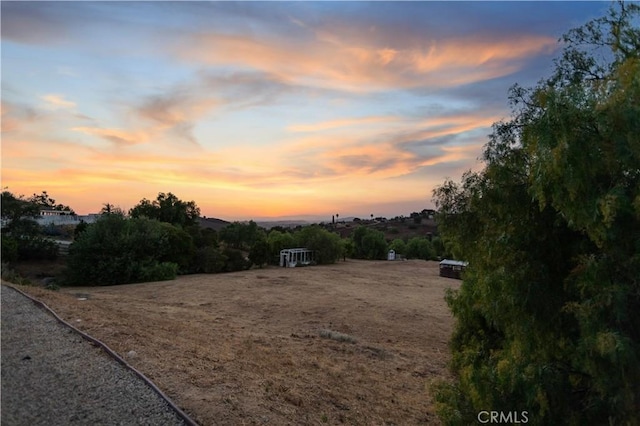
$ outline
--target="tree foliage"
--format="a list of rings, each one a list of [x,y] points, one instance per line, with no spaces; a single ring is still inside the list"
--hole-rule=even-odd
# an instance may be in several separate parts
[[[183,201],[173,194],[169,193],[159,193],[156,199],[152,201],[147,199],[143,199],[129,211],[129,215],[133,218],[145,217],[183,227],[197,225],[200,214],[200,210],[194,201]],[[110,204],[106,204],[102,211],[109,213],[114,210]]]
[[[36,234],[39,230],[39,225],[35,220],[40,214],[40,207],[21,196],[17,196],[5,189],[1,195],[1,216],[4,223],[3,232],[9,234]]]
[[[245,270],[249,269],[252,265],[252,263],[242,251],[240,250],[228,247],[222,251],[225,261],[223,268],[223,272],[232,272]]]
[[[294,237],[292,233],[284,231],[284,232],[276,229],[272,229],[269,233],[267,238],[267,242],[269,247],[269,253],[270,261],[275,264],[278,264],[279,260],[280,251],[287,248],[293,248],[297,245]]]
[[[389,250],[394,250],[395,253],[399,255],[405,255],[406,257],[407,251],[407,245],[403,239],[397,238],[392,241],[389,245]]]
[[[59,211],[71,215],[75,215],[75,212],[69,206],[61,204],[60,203],[56,204],[56,200],[50,197],[47,191],[42,191],[42,194],[34,194],[26,200],[39,208]]]
[[[5,189],[1,195],[1,215],[3,223],[2,234],[2,257],[4,261],[11,262],[21,260],[52,260],[58,257],[58,248],[56,244],[42,235],[42,228],[35,220],[40,214],[41,206],[32,199],[26,199],[22,196],[17,196]]]
[[[249,221],[248,223],[234,222],[221,229],[219,233],[220,240],[223,241],[233,248],[248,251],[259,240],[266,239],[266,233],[253,221]]]
[[[171,279],[175,278],[179,267],[184,258],[180,250],[185,249],[185,238],[178,229],[170,225],[146,218],[126,218],[120,215],[103,215],[99,220],[89,226],[70,247],[67,264],[65,283],[69,285],[108,285]]]
[[[448,181],[434,191],[440,231],[455,256],[471,262],[460,290],[448,293],[447,300],[458,323],[452,339],[454,384],[440,384],[437,397],[440,416],[448,424],[472,424],[480,410],[527,411],[532,424],[640,424],[640,189],[640,32],[637,26],[639,7],[633,3],[618,3],[609,14],[567,34],[562,40],[567,44],[552,76],[528,91],[517,86],[512,89],[513,115],[510,121],[497,124],[484,153],[485,169],[477,173],[466,172],[460,184]]]
[[[265,237],[255,242],[251,248],[249,255],[249,259],[255,266],[262,267],[269,262],[270,258],[269,245]]]
[[[354,255],[356,258],[373,260],[380,259],[386,259],[387,255],[387,244],[383,232],[363,226],[359,226],[353,233],[352,238],[354,246]]]
[[[317,225],[310,225],[303,228],[295,234],[295,239],[298,247],[305,247],[314,251],[315,257],[315,261],[319,264],[328,264],[335,263],[338,258],[342,255],[342,246],[339,235],[329,231]]]
[[[427,238],[423,237],[413,237],[407,242],[405,253],[408,259],[436,260],[436,253],[434,248],[431,242]]]

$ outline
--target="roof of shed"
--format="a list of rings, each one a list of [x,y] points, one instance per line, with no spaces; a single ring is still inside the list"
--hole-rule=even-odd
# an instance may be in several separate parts
[[[467,266],[468,264],[468,262],[456,260],[444,259],[440,262],[440,265],[460,266]]]

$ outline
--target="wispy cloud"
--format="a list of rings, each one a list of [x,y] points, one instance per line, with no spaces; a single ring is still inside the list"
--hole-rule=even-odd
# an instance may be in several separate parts
[[[3,99],[1,102],[1,115],[2,133],[15,131],[19,129],[24,125],[33,124],[40,116],[36,110],[32,108],[10,102]]]
[[[295,41],[260,39],[247,35],[234,35],[219,33],[197,33],[185,36],[173,50],[176,57],[202,64],[222,66],[242,66],[274,74],[300,85],[358,91],[382,90],[392,88],[433,87],[448,87],[491,79],[512,73],[522,67],[522,60],[533,55],[552,52],[557,45],[554,37],[522,34],[507,40],[474,37],[428,41],[393,49],[385,45],[373,46],[353,42],[341,38],[324,35],[309,45],[301,47]]]
[[[151,122],[155,127],[156,132],[166,131],[182,140],[186,140],[192,144],[199,145],[193,133],[194,124],[217,106],[220,102],[213,98],[204,96],[195,96],[189,93],[178,91],[171,91],[158,95],[153,95],[146,98],[138,105],[134,109],[134,113],[144,120]]]
[[[134,131],[110,128],[92,127],[75,127],[70,130],[94,136],[97,136],[117,145],[133,145],[142,144],[148,142],[150,138],[149,134],[143,131]]]
[[[63,40],[68,34],[69,27],[65,24],[64,19],[60,19],[59,9],[50,5],[40,5],[29,2],[3,2],[1,6],[2,8],[2,36],[7,39],[24,43],[33,44],[45,43],[50,44],[57,43]]]
[[[47,107],[58,108],[76,108],[76,103],[69,100],[65,99],[64,95],[56,94],[49,94],[41,96],[41,99],[45,101]]]

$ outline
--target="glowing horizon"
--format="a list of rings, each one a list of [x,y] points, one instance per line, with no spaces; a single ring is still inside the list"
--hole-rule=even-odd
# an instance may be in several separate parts
[[[329,220],[336,212],[342,217],[395,216],[432,207],[430,192],[446,178],[458,179],[465,170],[482,167],[478,160],[493,123],[509,118],[508,88],[514,84],[532,85],[546,75],[560,47],[556,41],[562,33],[604,13],[607,2],[566,3],[312,2],[2,2],[2,185],[16,194],[48,193],[80,214],[96,213],[107,202],[128,210],[143,198],[154,199],[159,192],[171,192],[186,201],[195,200],[204,216],[235,220],[309,216]]]

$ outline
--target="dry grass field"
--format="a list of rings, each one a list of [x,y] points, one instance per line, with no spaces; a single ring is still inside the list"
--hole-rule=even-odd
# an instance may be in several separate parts
[[[34,287],[19,287],[44,301],[65,319],[84,331],[103,341],[151,379],[190,416],[202,425],[315,425],[330,424],[387,425],[438,424],[428,387],[432,380],[446,376],[447,348],[453,320],[443,299],[445,288],[459,286],[459,281],[439,277],[437,262],[413,261],[398,262],[349,260],[334,265],[292,269],[268,268],[229,274],[183,276],[174,281],[106,287],[64,288],[57,293]]]

